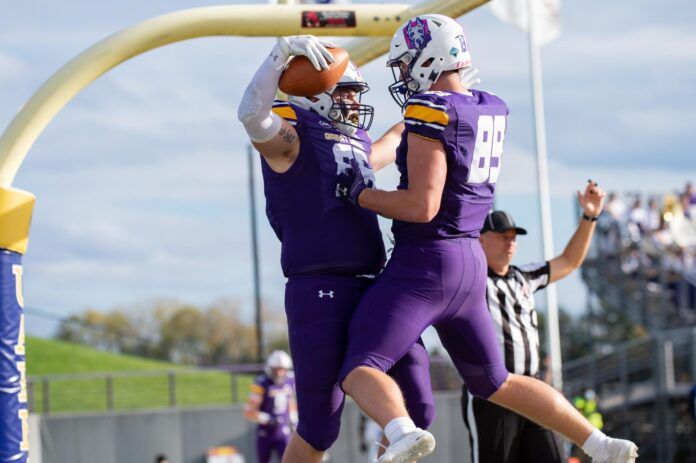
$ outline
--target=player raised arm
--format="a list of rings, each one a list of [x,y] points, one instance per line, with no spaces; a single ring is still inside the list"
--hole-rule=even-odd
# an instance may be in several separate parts
[[[563,278],[579,267],[586,257],[595,228],[596,220],[602,210],[605,194],[603,190],[598,187],[597,183],[589,180],[584,192],[577,192],[578,200],[583,211],[583,215],[578,227],[561,254],[550,261],[550,282],[554,282]]]
[[[238,108],[238,118],[243,124],[254,146],[266,159],[274,171],[284,172],[291,166],[299,153],[300,141],[294,128],[271,110],[277,92],[279,79],[289,58],[298,55],[306,56],[317,70],[326,69],[333,60],[332,55],[316,37],[308,35],[281,37],[269,55],[259,68],[246,89]]]

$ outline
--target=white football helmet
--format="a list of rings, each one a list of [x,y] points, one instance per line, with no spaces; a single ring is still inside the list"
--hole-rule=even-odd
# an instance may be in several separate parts
[[[337,129],[349,136],[354,136],[358,129],[368,130],[371,125],[374,113],[373,106],[362,104],[361,95],[369,91],[369,87],[354,64],[350,62],[336,85],[323,93],[310,97],[289,96],[289,101],[305,109],[313,111],[333,122]],[[351,98],[350,92],[355,92],[355,99],[358,103],[357,105]],[[335,90],[339,91],[338,95],[333,97]]]
[[[276,377],[274,370],[281,368],[287,370],[292,369],[292,361],[289,355],[284,351],[280,350],[276,350],[271,353],[268,357],[265,364],[264,370],[267,376],[276,382],[284,378],[280,378]]]
[[[437,14],[426,14],[409,19],[396,32],[391,40],[389,56],[387,64],[391,68],[394,75],[395,83],[389,86],[389,90],[396,102],[402,107],[411,94],[427,91],[443,71],[456,70],[463,70],[471,66],[471,57],[467,40],[461,25],[451,18]]]

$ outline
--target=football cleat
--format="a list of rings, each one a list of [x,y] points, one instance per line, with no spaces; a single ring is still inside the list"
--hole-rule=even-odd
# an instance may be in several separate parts
[[[377,463],[406,463],[416,461],[423,457],[428,455],[433,452],[436,444],[433,435],[427,431],[417,428],[415,431],[405,434],[399,439],[389,445],[382,456],[377,461]]]

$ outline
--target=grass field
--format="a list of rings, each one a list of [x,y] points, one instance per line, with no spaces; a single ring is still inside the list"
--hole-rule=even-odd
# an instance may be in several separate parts
[[[27,372],[29,380],[30,409],[38,413],[83,412],[161,408],[175,406],[191,406],[228,404],[245,400],[252,379],[252,375],[232,375],[226,372],[194,370],[177,364],[103,352],[80,345],[59,341],[27,337]]]

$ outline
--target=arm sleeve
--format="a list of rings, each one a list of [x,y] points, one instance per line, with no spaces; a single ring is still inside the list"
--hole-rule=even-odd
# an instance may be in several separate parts
[[[284,68],[286,60],[274,49],[258,69],[246,89],[238,108],[238,118],[243,124],[251,140],[258,143],[262,143],[268,141],[278,134],[282,125],[282,120],[278,115],[271,111],[278,86],[279,80]]]
[[[445,130],[450,123],[451,118],[447,107],[443,98],[437,95],[428,93],[413,95],[407,102],[404,107],[404,116],[405,130],[410,133],[429,139],[437,141],[445,142],[444,137]]]
[[[530,264],[520,267],[520,270],[531,286],[533,293],[544,288],[548,285],[550,273],[550,266],[548,260],[547,262]]]

